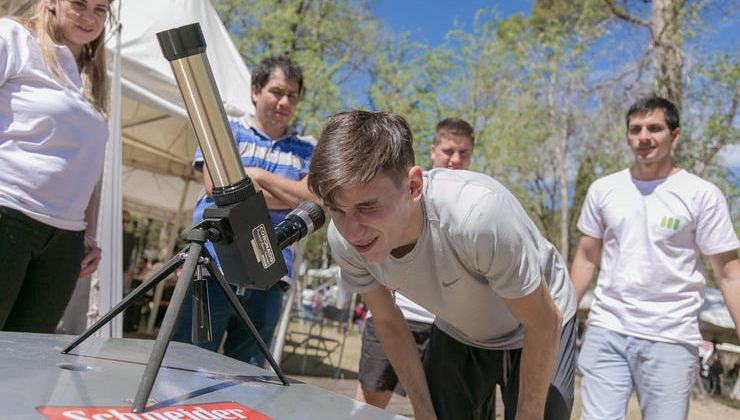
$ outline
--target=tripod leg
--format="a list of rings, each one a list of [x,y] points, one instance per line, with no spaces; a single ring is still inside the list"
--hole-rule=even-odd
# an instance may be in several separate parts
[[[289,385],[281,369],[272,356],[259,333],[256,329],[242,306],[236,297],[234,293],[211,257],[207,268],[213,278],[215,277],[222,291],[235,311],[254,337],[259,348],[269,363],[284,385]]]
[[[137,299],[142,296],[161,281],[165,279],[179,267],[184,263],[180,260],[180,252],[175,257],[171,258],[159,271],[146,280],[129,294],[120,302],[116,305],[104,316],[91,326],[74,341],[61,351],[64,354],[68,353],[125,309],[133,303]],[[187,252],[189,248],[184,248],[181,253]]]
[[[191,332],[191,340],[193,344],[207,343],[212,341],[211,321],[209,300],[208,285],[208,281],[202,277],[202,266],[198,265],[196,269],[196,277],[192,283],[192,307]]]
[[[143,412],[147,401],[149,397],[166,351],[173,334],[176,320],[198,264],[204,244],[197,242],[191,242],[181,275],[178,280],[157,336],[134,401],[131,411],[135,413]]]

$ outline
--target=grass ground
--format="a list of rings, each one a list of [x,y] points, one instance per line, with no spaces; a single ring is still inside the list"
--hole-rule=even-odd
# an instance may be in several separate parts
[[[301,324],[295,322],[290,325],[289,330],[292,334],[287,337],[281,364],[286,374],[290,376],[298,376],[304,381],[350,397],[354,396],[354,391],[361,349],[361,333],[351,332],[347,335],[340,364],[338,366],[341,347],[342,334],[334,326],[325,326],[321,335],[325,337],[324,341],[313,339],[305,343],[307,347],[301,347],[301,342],[305,339],[310,327],[308,323]],[[740,418],[740,408],[730,406],[722,400],[707,397],[700,399],[692,399],[688,418],[692,420],[705,420],[736,419]],[[403,415],[411,415],[411,409],[407,399],[394,394],[389,409]],[[626,420],[639,420],[641,417],[637,400],[634,393],[628,405]],[[580,415],[580,378],[576,377],[575,399],[572,419],[578,419]],[[330,355],[331,363],[324,357],[326,348],[332,348],[336,343],[340,344]],[[311,333],[316,336],[320,329],[315,326]],[[327,380],[322,378],[339,378],[335,381]]]
[[[334,325],[320,327],[315,325],[312,329],[309,322],[292,322],[289,327],[282,356],[281,365],[286,374],[326,377],[333,377],[339,379],[357,379],[361,344],[361,334],[357,332],[350,332],[346,337],[343,353],[341,346],[343,335]],[[312,336],[321,336],[323,339],[313,338],[306,340],[309,330]],[[327,358],[327,350],[333,350]]]

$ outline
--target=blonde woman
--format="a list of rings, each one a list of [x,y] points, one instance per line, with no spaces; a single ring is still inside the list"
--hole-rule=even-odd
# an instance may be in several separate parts
[[[94,242],[90,201],[103,167],[105,144],[108,135],[106,117],[108,88],[103,43],[112,0],[40,0],[32,18],[9,17],[0,19],[0,268],[0,330],[50,333],[54,331],[75,286],[76,279],[87,276],[97,269],[101,253]]]

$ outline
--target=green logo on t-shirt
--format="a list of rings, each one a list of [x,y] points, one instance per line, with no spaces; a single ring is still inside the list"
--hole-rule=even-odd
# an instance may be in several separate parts
[[[677,231],[680,223],[679,218],[670,217],[666,216],[663,216],[661,220],[660,227],[663,228],[671,229],[675,231]]]

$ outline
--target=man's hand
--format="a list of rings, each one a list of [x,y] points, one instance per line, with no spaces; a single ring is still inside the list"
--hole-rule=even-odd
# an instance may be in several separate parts
[[[94,239],[86,236],[84,240],[85,257],[81,260],[81,270],[78,279],[81,279],[87,277],[97,270],[99,264],[101,259],[102,251],[97,245]]]

